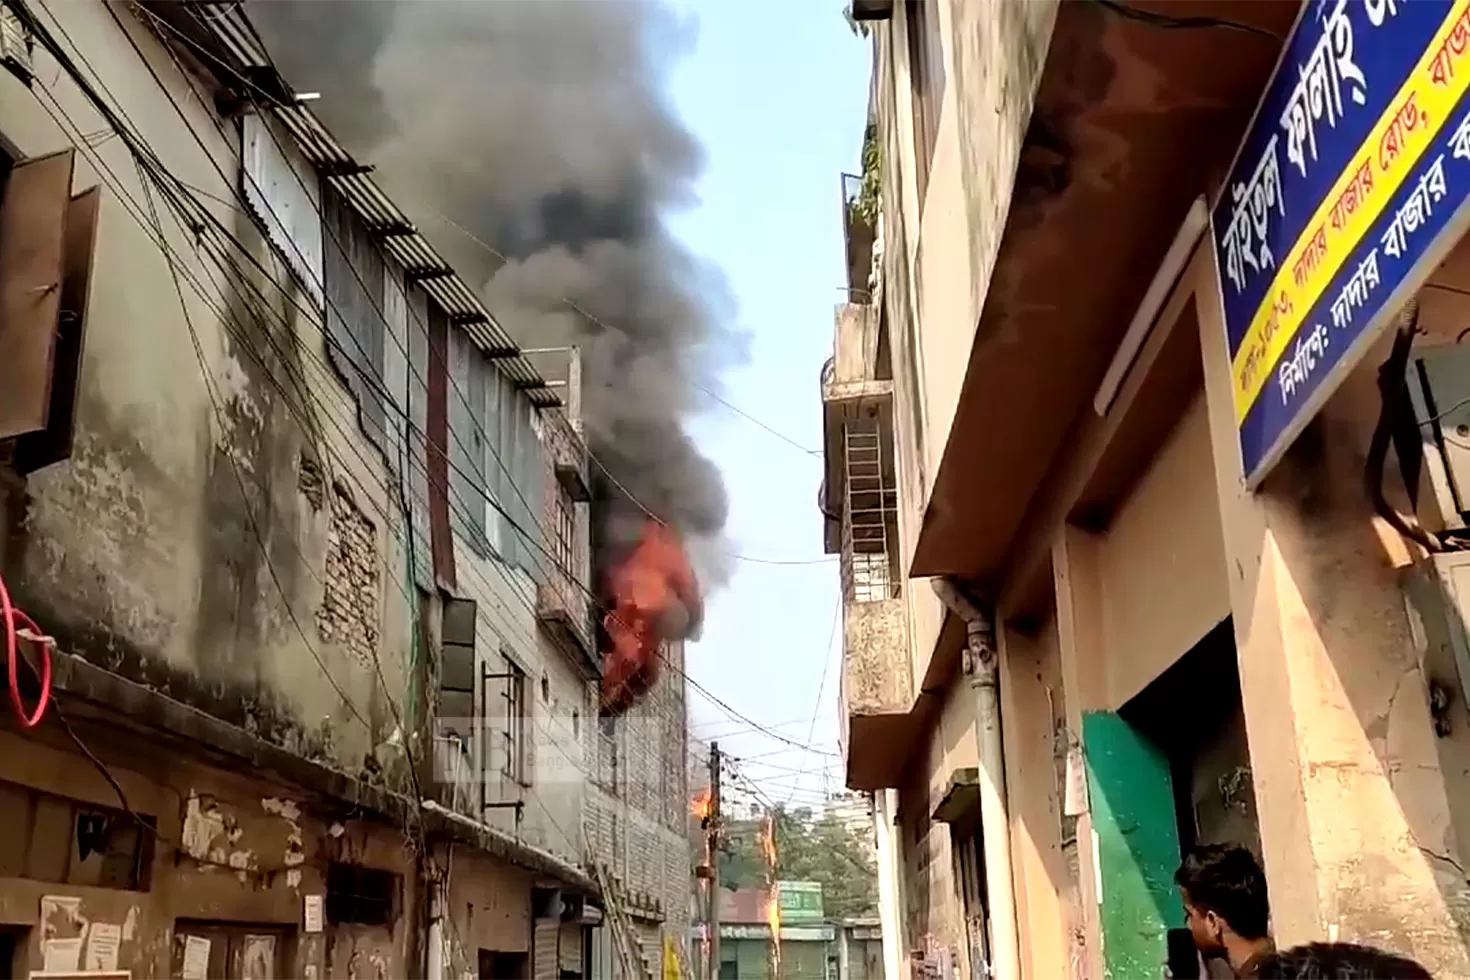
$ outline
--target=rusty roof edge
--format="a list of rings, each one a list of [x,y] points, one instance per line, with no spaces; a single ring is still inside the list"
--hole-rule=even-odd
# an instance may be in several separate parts
[[[513,357],[494,359],[494,364],[521,389],[533,406],[542,409],[563,407],[556,389],[549,386],[494,315],[486,308],[477,291],[465,281],[384,190],[367,173],[363,166],[309,109],[299,104],[290,106],[276,105],[269,110],[287,131],[296,147],[318,170],[328,159],[339,176],[323,176],[370,228],[380,223],[385,210],[413,230],[399,237],[405,245],[421,252],[451,273],[440,280],[445,286],[458,286],[461,302],[453,305],[446,300],[448,289],[432,290],[433,299],[452,316],[473,314],[483,318],[483,330],[465,332],[482,351],[517,351]],[[240,67],[266,67],[274,65],[247,16],[243,0],[214,0],[191,5],[200,11],[199,22],[232,61]],[[177,39],[163,36],[163,42],[172,45]],[[250,84],[242,74],[238,80]]]

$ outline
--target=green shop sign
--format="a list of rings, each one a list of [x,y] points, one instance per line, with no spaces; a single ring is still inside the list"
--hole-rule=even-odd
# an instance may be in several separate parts
[[[780,917],[783,924],[812,923],[824,921],[822,886],[820,882],[802,881],[781,881],[777,883]]]

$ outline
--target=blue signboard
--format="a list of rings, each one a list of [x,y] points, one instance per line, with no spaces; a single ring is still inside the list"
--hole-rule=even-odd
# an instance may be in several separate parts
[[[1210,219],[1233,378],[1235,412],[1247,481],[1257,484],[1465,228],[1470,196],[1470,0],[1307,0]]]

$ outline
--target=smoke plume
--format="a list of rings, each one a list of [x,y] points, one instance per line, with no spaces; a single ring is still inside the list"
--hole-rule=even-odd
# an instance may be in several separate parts
[[[659,5],[639,0],[435,2],[431,0],[251,0],[248,10],[283,74],[296,89],[323,94],[312,107],[351,150],[374,163],[382,183],[465,276],[481,280],[486,305],[523,346],[534,349],[577,343],[583,354],[583,410],[590,448],[611,477],[593,467],[602,484],[593,533],[600,566],[637,540],[645,507],[689,538],[701,560],[726,549],[709,546],[721,536],[729,505],[720,473],[693,443],[682,426],[718,369],[742,355],[722,279],[671,238],[664,221],[671,211],[690,202],[703,154],[663,95],[670,57],[685,48],[684,26]],[[702,567],[704,577],[722,578],[721,568]],[[557,360],[537,361],[554,374]]]

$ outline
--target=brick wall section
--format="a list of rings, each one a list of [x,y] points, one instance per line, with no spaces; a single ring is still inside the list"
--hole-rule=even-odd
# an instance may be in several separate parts
[[[682,645],[674,644],[667,650],[665,670],[645,701],[618,720],[609,739],[606,727],[600,732],[596,785],[588,790],[585,813],[592,858],[604,862],[617,882],[619,898],[628,915],[638,922],[637,930],[649,964],[655,968],[661,963],[663,936],[673,936],[682,949],[690,923],[689,898],[692,860],[686,828],[688,799],[687,754],[687,714]]]

